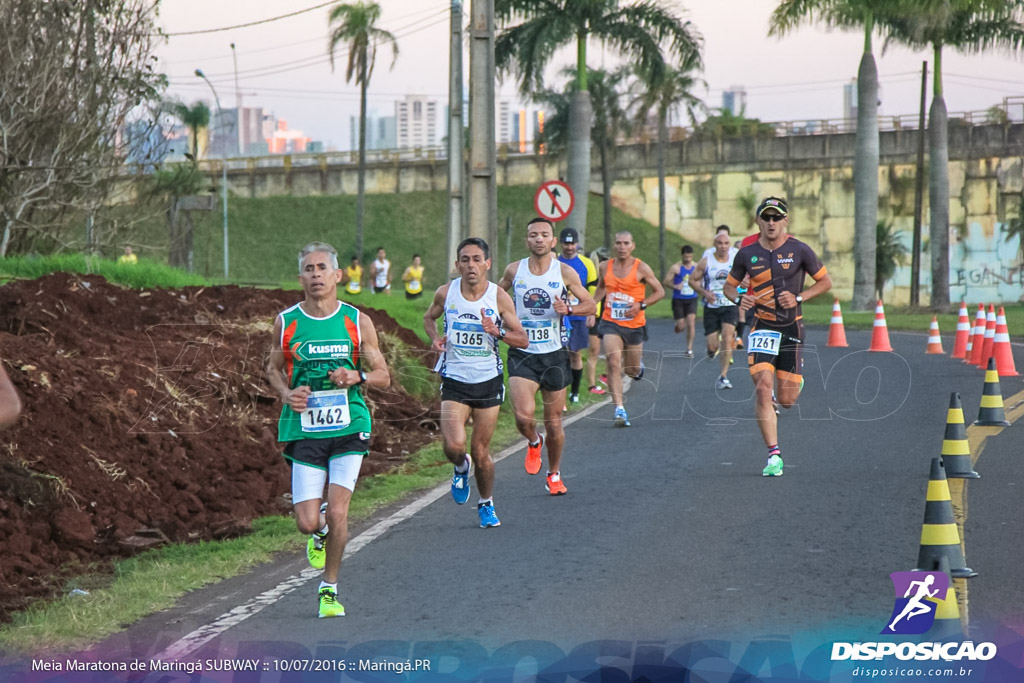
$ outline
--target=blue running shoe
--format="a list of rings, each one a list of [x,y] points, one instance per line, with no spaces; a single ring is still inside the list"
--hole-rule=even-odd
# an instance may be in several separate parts
[[[451,484],[451,493],[455,503],[461,505],[466,503],[469,499],[471,487],[469,480],[469,469],[465,473],[461,473],[454,471]]]
[[[494,508],[492,503],[483,503],[478,505],[478,512],[480,519],[480,528],[498,527],[501,523],[495,513]]]
[[[614,414],[614,421],[616,426],[621,427],[627,427],[631,426],[627,413],[623,407],[616,407]]]

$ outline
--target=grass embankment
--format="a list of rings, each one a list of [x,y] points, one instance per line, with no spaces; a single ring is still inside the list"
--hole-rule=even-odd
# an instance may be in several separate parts
[[[310,241],[325,241],[338,248],[340,261],[346,266],[353,254],[355,239],[355,196],[292,197],[282,196],[252,199],[231,197],[228,202],[230,275],[233,282],[272,283],[295,280],[297,251]],[[446,257],[447,195],[443,192],[412,192],[391,195],[373,194],[365,196],[364,268],[375,258],[377,246],[384,246],[394,268],[392,280],[400,295],[401,275],[415,252],[422,255],[429,289],[442,282],[447,271]],[[491,245],[494,264],[492,279],[497,280],[506,261],[506,219],[512,219],[511,259],[526,256],[524,226],[536,215],[533,206],[534,186],[498,187],[498,245]],[[223,253],[223,230],[220,213],[195,213],[194,245],[196,273],[215,280],[222,275]],[[637,256],[657,265],[657,227],[618,210],[613,211],[613,230],[632,230],[637,243]],[[135,244],[143,258],[167,260],[167,227],[161,220],[145,224]],[[588,208],[587,245],[592,249],[603,242],[601,198],[591,196]],[[677,255],[685,240],[671,233],[667,237],[667,248],[670,260]]]

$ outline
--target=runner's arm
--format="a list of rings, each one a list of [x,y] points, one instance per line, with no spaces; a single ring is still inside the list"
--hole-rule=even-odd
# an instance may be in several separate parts
[[[430,341],[431,347],[434,351],[443,352],[446,346],[446,336],[438,334],[437,325],[437,320],[443,315],[444,309],[444,305],[447,295],[449,284],[445,284],[436,290],[435,294],[431,303],[423,317],[424,329]]]
[[[800,292],[800,295],[804,303],[820,295],[827,293],[832,288],[832,281],[830,276],[823,267],[819,272],[814,284],[810,287]],[[796,295],[787,291],[779,293],[778,300],[780,305],[785,309],[795,308],[797,306]]]
[[[0,429],[11,426],[17,419],[21,411],[22,405],[16,390],[0,360]]]
[[[514,303],[508,293],[499,288],[497,295],[498,312],[501,319],[501,329],[489,333],[500,338],[511,347],[523,349],[529,345],[528,337],[516,314]],[[504,336],[500,337],[501,330],[505,332]]]
[[[665,290],[651,268],[647,263],[642,262],[638,270],[639,280],[652,288],[652,294],[644,297],[644,302],[648,307],[656,303],[665,297]]]
[[[556,312],[562,315],[568,314],[581,317],[591,315],[596,312],[596,305],[593,299],[580,281],[578,273],[570,266],[563,264],[561,268],[563,281],[571,294],[580,302],[573,307],[571,313],[568,312],[568,306],[558,298],[553,303],[553,307]],[[567,310],[559,310],[562,306]]]
[[[707,299],[709,292],[702,287],[703,279],[707,263],[706,258],[702,258],[695,267],[689,278],[691,287],[703,298]]]
[[[296,412],[300,412],[307,407],[307,398],[311,392],[311,387],[303,385],[293,388],[289,388],[289,381],[285,369],[285,355],[280,343],[282,332],[282,319],[280,315],[275,319],[267,368],[267,374],[268,382],[276,395]]]
[[[408,282],[412,279],[410,271],[411,271],[411,266],[407,267],[403,273],[402,279],[404,282]]]
[[[604,275],[606,271],[606,267],[609,261],[604,261],[598,267],[598,274],[596,288],[593,297],[595,303],[601,301],[605,298],[606,294],[604,282]]]
[[[683,284],[675,285],[674,279],[680,268],[680,264],[674,264],[667,273],[663,281],[664,287],[669,287],[679,291]]]
[[[511,289],[518,267],[518,261],[508,264],[502,277],[497,284],[499,288],[507,292]]]
[[[370,369],[365,375],[366,379],[365,384],[381,389],[387,389],[391,383],[390,375],[386,360],[379,347],[378,336],[372,321],[365,313],[359,313],[360,347],[360,359],[368,364]],[[346,386],[360,383],[360,372],[348,369],[345,381]]]

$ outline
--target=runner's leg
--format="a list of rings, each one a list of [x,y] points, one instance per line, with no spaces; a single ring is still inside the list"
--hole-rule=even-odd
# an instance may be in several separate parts
[[[624,372],[631,377],[636,377],[639,373],[642,365],[643,345],[643,344],[625,346],[623,356]]]
[[[541,390],[543,402],[543,410],[545,429],[545,437],[548,455],[548,468],[550,472],[558,472],[564,444],[565,436],[562,421],[562,413],[561,406],[565,401],[566,389],[555,391]]]
[[[455,401],[441,401],[441,430],[443,451],[446,457],[456,466],[461,466],[465,463],[466,447],[466,433],[465,424],[471,413],[471,407]]]
[[[752,378],[755,388],[755,414],[760,432],[767,447],[778,445],[777,419],[772,402],[772,393],[775,377],[775,368],[769,364],[757,364],[751,370]]]
[[[608,371],[608,387],[616,407],[623,406],[623,381],[622,377],[623,353],[624,346],[623,339],[616,334],[604,334],[603,341]]]
[[[485,499],[489,498],[493,495],[494,473],[494,467],[490,451],[490,444],[498,418],[500,406],[496,406],[489,408],[477,408],[472,411],[474,422],[471,440],[471,455],[475,468],[475,478],[480,498]]]
[[[535,412],[536,408],[535,397],[539,387],[538,383],[523,377],[510,377],[508,381],[508,387],[514,413],[517,430],[532,444],[537,442],[540,437],[536,427]],[[558,406],[558,410],[562,409],[564,399],[562,404]]]

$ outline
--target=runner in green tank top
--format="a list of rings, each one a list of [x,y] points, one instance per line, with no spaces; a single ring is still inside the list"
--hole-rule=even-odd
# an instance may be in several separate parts
[[[346,516],[363,457],[368,453],[372,420],[363,395],[364,384],[383,389],[391,385],[387,364],[379,348],[376,331],[369,317],[337,299],[337,291],[341,276],[334,247],[319,241],[306,245],[299,254],[299,279],[305,294],[304,301],[280,313],[275,322],[268,364],[268,382],[284,403],[279,421],[279,440],[285,443],[284,456],[292,466],[292,498],[297,525],[302,534],[311,534],[306,550],[311,566],[325,569],[319,590],[319,617],[343,616],[345,612],[337,597],[337,579],[348,534]],[[329,484],[325,507],[321,507],[325,483]]]

